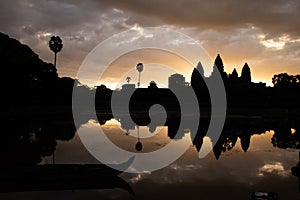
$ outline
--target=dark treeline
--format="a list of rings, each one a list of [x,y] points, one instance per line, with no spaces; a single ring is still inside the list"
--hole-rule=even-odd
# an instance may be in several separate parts
[[[1,95],[2,107],[2,111],[11,111],[15,109],[19,109],[26,106],[49,106],[47,107],[62,105],[66,106],[71,104],[72,92],[75,81],[74,79],[67,77],[58,78],[57,70],[52,63],[46,63],[40,59],[38,55],[33,52],[28,46],[22,44],[18,41],[4,34],[0,33],[0,51],[2,71],[1,86],[1,91],[4,93]],[[82,85],[79,85],[84,89],[88,90],[88,88]]]
[[[0,173],[1,178],[0,185],[1,187],[0,192],[16,192],[46,190],[100,189],[119,188],[126,190],[133,195],[133,192],[129,184],[125,181],[117,176],[116,170],[113,170],[103,165],[37,165],[47,156],[53,156],[56,149],[57,141],[64,141],[71,140],[74,136],[77,129],[74,123],[72,111],[71,107],[72,103],[72,92],[75,83],[77,88],[83,94],[89,94],[91,90],[87,87],[78,83],[78,81],[68,77],[58,77],[57,71],[53,64],[43,62],[28,46],[22,44],[18,41],[4,34],[0,33],[0,53],[2,70],[1,87],[1,130],[0,154],[1,158]],[[79,122],[79,126],[88,122],[91,117],[88,116]]]
[[[53,64],[43,62],[28,46],[22,44],[18,41],[4,34],[0,33],[0,51],[2,71],[1,86],[1,128],[2,126],[0,147],[1,161],[2,165],[37,164],[46,156],[51,156],[55,150],[57,140],[69,140],[73,138],[76,130],[73,120],[71,107],[72,99],[72,91],[75,80],[66,76],[62,78],[58,77],[57,71]],[[87,87],[79,85],[83,91],[90,91]],[[81,122],[86,123],[87,121]]]

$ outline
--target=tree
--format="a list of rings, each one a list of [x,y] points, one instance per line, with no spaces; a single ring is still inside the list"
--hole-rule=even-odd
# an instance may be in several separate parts
[[[272,79],[272,84],[273,82],[274,87],[286,87],[291,86],[291,85],[293,81],[293,76],[291,76],[286,73],[282,73],[280,74],[274,75]]]
[[[136,67],[136,69],[137,69],[139,73],[138,86],[139,88],[140,84],[141,73],[143,70],[143,64],[142,63],[138,63]]]
[[[271,140],[271,142],[275,148],[276,147],[283,149],[291,148],[292,149],[300,149],[300,132],[296,130],[292,131],[289,125],[287,124],[282,124],[279,126],[274,130],[275,132]]]
[[[2,70],[3,75],[1,79],[1,91],[5,94],[2,98],[2,109],[8,108],[10,107],[6,105],[11,105],[13,108],[16,105],[35,104],[43,102],[42,98],[43,95],[47,96],[50,92],[46,92],[46,87],[53,84],[56,80],[58,75],[55,68],[53,64],[47,63],[40,59],[38,55],[29,47],[25,45],[20,43],[18,40],[11,38],[7,35],[0,33],[0,50]],[[49,95],[46,99],[50,99]],[[27,97],[25,98],[20,98],[21,97]]]
[[[131,79],[131,77],[127,77],[126,80],[128,84],[130,83]]]
[[[300,84],[300,75],[296,75],[294,76],[295,82],[296,84]]]
[[[55,55],[54,60],[54,67],[56,67],[56,63],[57,53],[60,52],[63,46],[63,44],[61,38],[58,36],[52,36],[49,42],[49,47],[51,50],[52,51],[53,51]]]

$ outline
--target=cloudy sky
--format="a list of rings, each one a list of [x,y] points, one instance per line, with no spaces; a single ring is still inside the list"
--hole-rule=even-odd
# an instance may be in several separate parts
[[[230,72],[236,67],[239,73],[244,63],[248,62],[252,70],[253,80],[257,82],[261,81],[266,82],[270,85],[273,74],[283,72],[293,74],[300,73],[300,0],[254,0],[250,1],[232,0],[179,0],[175,1],[165,0],[63,0],[2,0],[0,4],[0,31],[9,35],[28,45],[47,62],[53,62],[53,55],[48,46],[48,42],[51,35],[59,35],[63,39],[64,47],[59,56],[58,71],[60,76],[68,76],[75,77],[78,69],[84,59],[89,53],[94,48],[101,42],[113,35],[130,29],[141,30],[145,27],[167,27],[181,32],[199,41],[213,59],[219,52],[223,59],[226,71]],[[131,54],[117,60],[116,68],[121,68],[122,59],[124,65],[132,65],[137,60],[124,62],[135,54]],[[190,67],[184,72],[184,67],[174,64],[175,69],[187,76],[191,73]],[[116,81],[113,73],[107,74],[111,82]],[[163,58],[155,60],[165,65]],[[161,77],[158,82],[163,84],[168,80],[163,81]],[[145,75],[147,81],[151,79],[150,75]],[[175,62],[181,64],[185,62]]]

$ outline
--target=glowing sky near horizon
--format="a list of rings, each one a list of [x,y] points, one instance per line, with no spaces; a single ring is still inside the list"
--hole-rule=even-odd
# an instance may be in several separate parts
[[[113,35],[129,29],[143,29],[143,27],[168,27],[184,33],[199,41],[213,59],[220,53],[224,63],[225,69],[229,74],[236,67],[239,74],[243,65],[246,61],[252,69],[252,79],[257,82],[262,81],[270,85],[272,76],[277,73],[286,72],[292,74],[300,74],[300,2],[296,0],[281,0],[267,1],[257,0],[251,1],[229,0],[220,1],[212,0],[179,0],[171,4],[169,0],[133,0],[129,1],[115,0],[88,0],[84,1],[74,0],[5,0],[0,2],[0,31],[13,37],[28,45],[44,60],[48,62],[53,62],[53,54],[48,47],[48,41],[52,35],[59,35],[63,40],[64,46],[58,58],[58,70],[59,76],[66,76],[75,77],[80,65],[91,50],[102,41]],[[162,56],[159,60],[161,65],[170,65],[187,77],[191,72],[190,67],[183,66],[178,62],[172,62]],[[152,79],[162,85],[167,84],[167,74],[162,75],[145,71],[143,75],[145,85]],[[129,61],[127,56],[119,60],[127,60],[130,67],[135,68],[132,61],[137,59],[140,55],[136,53],[136,57]],[[107,75],[107,83],[112,85],[115,78],[114,72]],[[125,65],[115,63],[114,68],[118,71]]]

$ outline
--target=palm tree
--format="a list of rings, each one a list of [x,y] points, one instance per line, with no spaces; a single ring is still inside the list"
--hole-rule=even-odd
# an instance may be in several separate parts
[[[131,77],[127,77],[126,80],[129,85],[131,78]]]
[[[52,36],[49,42],[49,48],[53,51],[55,55],[54,60],[54,67],[56,67],[56,63],[57,53],[60,52],[63,46],[63,44],[61,38],[58,36]]]
[[[136,69],[137,69],[139,73],[138,86],[139,88],[140,84],[141,73],[143,70],[143,64],[142,63],[138,63],[136,67]]]

